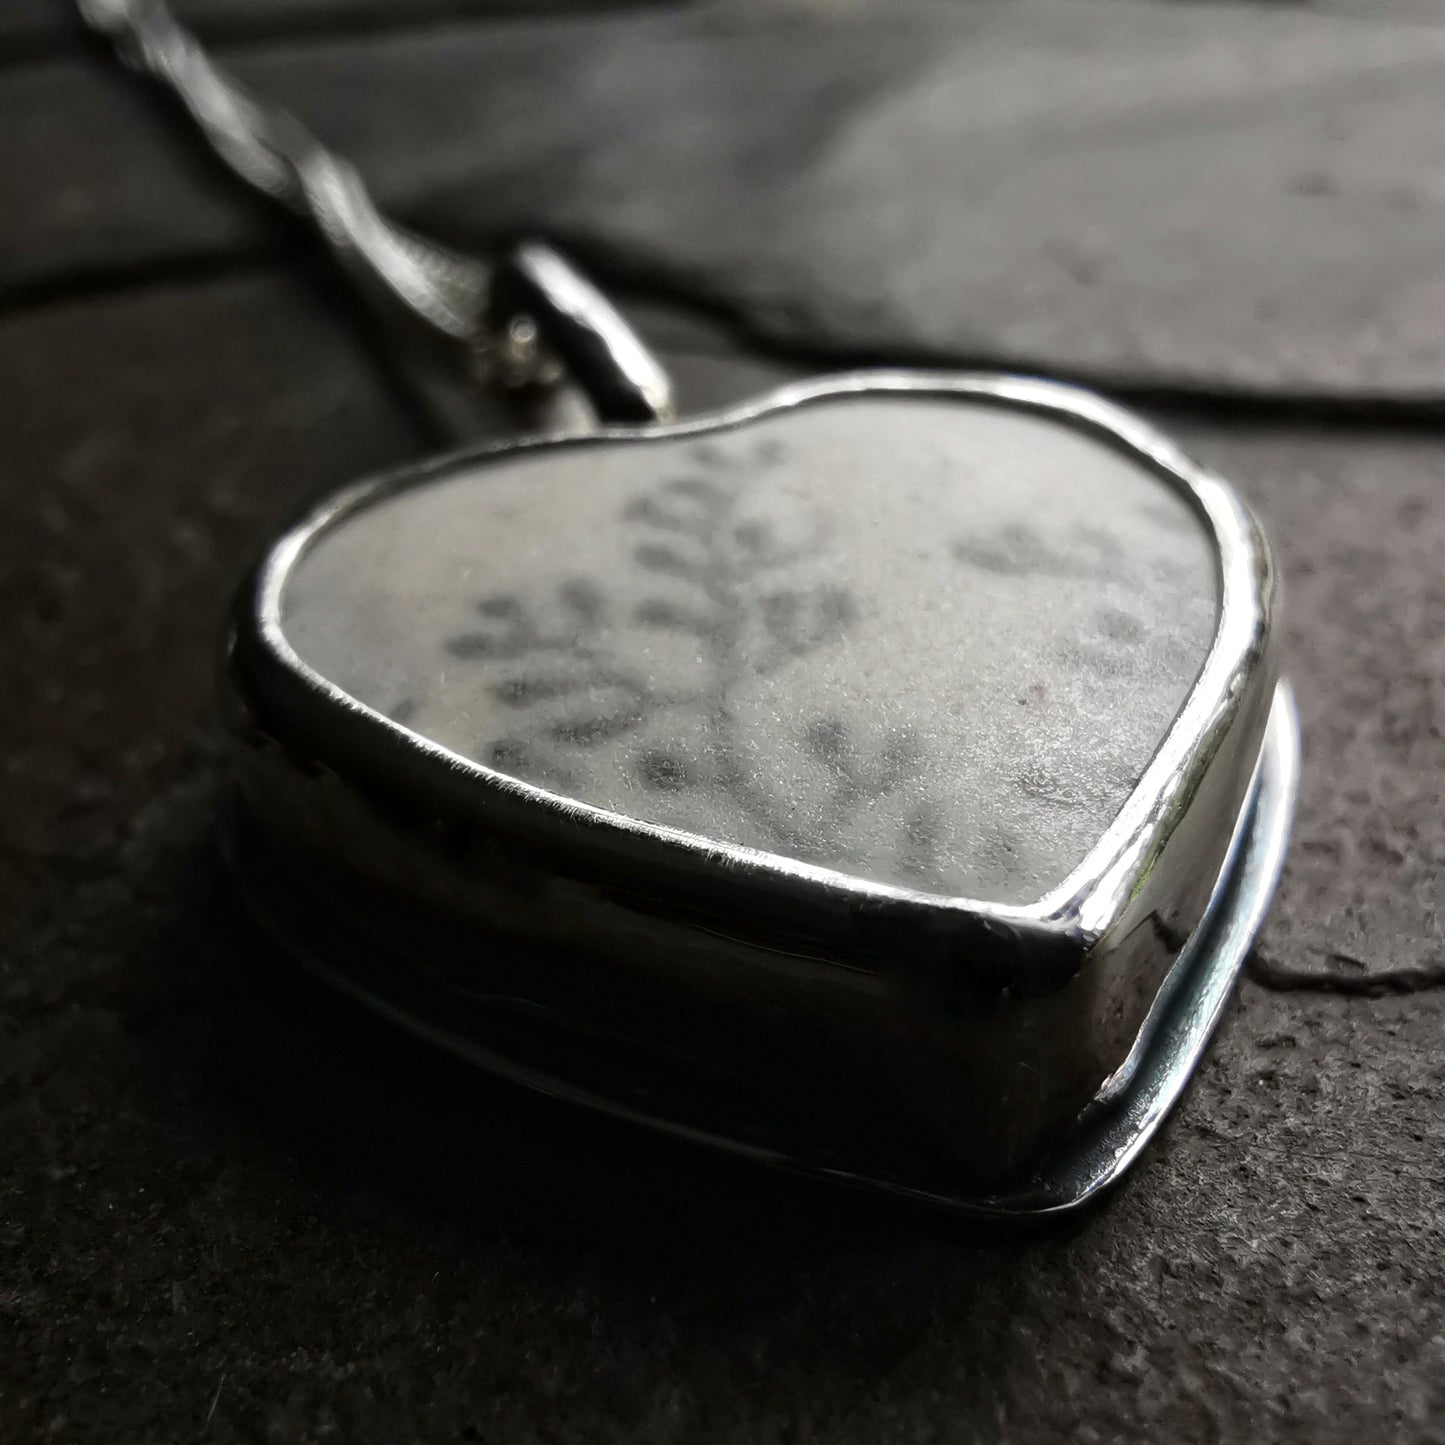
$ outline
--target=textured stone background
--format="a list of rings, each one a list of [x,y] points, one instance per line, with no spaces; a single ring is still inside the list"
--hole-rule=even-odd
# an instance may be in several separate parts
[[[1445,33],[1432,6],[1327,5],[774,3],[574,9],[391,0],[196,0],[240,62],[356,151],[408,215],[475,246],[536,218],[654,301],[642,311],[694,404],[733,398],[781,371],[876,352],[1035,364],[1094,377],[1145,406],[1242,487],[1272,525],[1289,589],[1285,640],[1304,709],[1308,770],[1290,873],[1251,976],[1184,1106],[1125,1189],[1067,1233],[994,1235],[805,1188],[594,1122],[435,1060],[290,975],[237,911],[208,843],[222,777],[210,696],[217,613],[246,558],[306,494],[415,453],[433,441],[305,243],[217,177],[163,104],[110,73],[54,8],[17,0],[0,17],[0,768],[0,1440],[37,1440],[1445,1440],[1443,878],[1445,871],[1445,223]]]

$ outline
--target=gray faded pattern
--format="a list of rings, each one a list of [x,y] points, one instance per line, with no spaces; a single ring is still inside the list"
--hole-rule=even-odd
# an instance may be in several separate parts
[[[879,399],[830,402],[708,438],[536,454],[419,487],[350,515],[303,557],[282,600],[285,636],[304,661],[352,696],[459,754],[612,812],[896,884],[1010,903],[1031,903],[1062,882],[1113,819],[1176,715],[1210,645],[1216,611],[1216,565],[1206,530],[1174,489],[1106,445],[1061,425],[975,403]]]

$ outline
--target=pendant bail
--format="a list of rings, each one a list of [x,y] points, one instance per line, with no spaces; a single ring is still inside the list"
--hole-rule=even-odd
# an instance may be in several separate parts
[[[489,289],[489,334],[483,359],[484,373],[505,387],[548,386],[569,380],[582,391],[602,424],[650,424],[672,420],[675,414],[670,378],[638,334],[596,286],[559,253],[544,243],[528,240],[519,244],[496,265]]]

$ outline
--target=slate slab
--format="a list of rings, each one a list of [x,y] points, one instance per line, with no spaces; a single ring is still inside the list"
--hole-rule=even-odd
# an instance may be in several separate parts
[[[482,24],[236,54],[237,69],[358,160],[387,203],[418,224],[473,248],[536,229],[570,239],[609,275],[715,302],[768,340],[853,352],[927,355],[1196,389],[1433,399],[1445,392],[1445,269],[1437,175],[1445,161],[1445,28],[1400,20],[1321,15],[1289,7],[1040,0],[960,6],[913,1],[891,6],[696,8]],[[0,291],[16,292],[140,267],[257,252],[276,238],[212,176],[151,95],[92,63],[21,67],[0,78]]]
[[[332,315],[292,281],[261,274],[42,308],[0,325],[0,355],[17,382],[0,399],[6,459],[0,562],[18,590],[2,616],[7,732],[0,944],[0,1245],[8,1346],[0,1376],[0,1435],[9,1440],[387,1440],[1131,1439],[1440,1440],[1445,1408],[1442,990],[1346,997],[1317,976],[1345,971],[1317,950],[1347,949],[1373,972],[1440,961],[1439,717],[1402,678],[1439,670],[1439,539],[1445,524],[1445,444],[1430,433],[1166,418],[1202,459],[1232,473],[1273,525],[1291,594],[1285,642],[1305,712],[1308,770],[1294,861],[1265,944],[1271,977],[1303,978],[1302,992],[1247,984],[1193,1092],[1125,1190],[1071,1232],[996,1236],[792,1184],[571,1114],[437,1060],[295,978],[239,911],[209,844],[224,773],[208,718],[217,607],[260,537],[309,490],[415,448],[415,433]],[[757,384],[750,365],[694,355],[684,361],[690,396],[726,400]]]

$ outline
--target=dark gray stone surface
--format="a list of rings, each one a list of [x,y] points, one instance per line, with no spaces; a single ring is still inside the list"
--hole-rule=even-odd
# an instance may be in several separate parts
[[[240,913],[210,846],[225,777],[211,701],[218,614],[233,582],[266,534],[314,492],[417,452],[425,435],[332,302],[287,266],[179,283],[150,271],[117,293],[16,304],[0,322],[0,792],[0,1440],[707,1441],[1126,1440],[1445,1441],[1445,929],[1445,582],[1445,439],[1437,423],[1304,422],[1275,408],[1201,405],[1159,419],[1236,482],[1269,522],[1286,578],[1284,641],[1305,717],[1306,768],[1297,839],[1277,909],[1229,1020],[1183,1107],[1119,1195],[1070,1230],[1002,1236],[814,1190],[584,1118],[439,1061],[295,978]],[[10,186],[0,217],[8,257],[102,233],[108,178],[74,147],[65,68],[14,68],[0,80],[37,97],[24,128],[0,122]],[[164,162],[126,151],[155,191],[112,236],[129,257],[206,253],[165,240],[179,193],[218,237],[243,235],[224,187],[203,202],[183,138],[152,124]],[[651,312],[648,327],[668,339],[686,406],[734,399],[772,375],[699,327]],[[105,130],[152,112],[117,99],[83,116],[82,139],[116,164]],[[16,218],[8,197],[35,198],[38,173],[65,199],[43,224]],[[1315,273],[1322,317],[1354,241],[1347,233]],[[1392,62],[1369,82],[1387,110],[1403,94]],[[1281,333],[1312,354],[1323,335],[1294,314]],[[1402,276],[1382,233],[1380,284]]]
[[[584,1119],[437,1061],[293,978],[238,911],[207,844],[223,774],[209,717],[216,610],[244,557],[306,490],[406,452],[411,436],[332,320],[291,283],[262,277],[47,308],[0,328],[0,354],[28,363],[2,400],[6,459],[6,782],[0,1115],[6,1362],[0,1372],[0,1435],[9,1440],[325,1439],[427,1440],[1442,1439],[1442,990],[1413,988],[1440,963],[1439,549],[1445,529],[1445,445],[1431,435],[1167,418],[1203,459],[1233,473],[1275,528],[1294,605],[1285,635],[1305,714],[1308,766],[1297,848],[1266,943],[1267,975],[1311,984],[1284,992],[1249,981],[1182,1111],[1121,1194],[1071,1232],[1001,1237],[795,1185]],[[687,363],[691,395],[747,390],[745,367]],[[1382,996],[1346,996],[1312,980],[1373,974]]]
[[[278,520],[324,487],[411,453],[417,444],[406,418],[358,351],[348,326],[324,312],[300,279],[253,276],[177,293],[170,289],[59,305],[5,321],[0,519],[5,605],[0,755],[3,759],[8,888],[0,892],[0,908],[11,917],[30,878],[106,831],[98,818],[123,815],[164,784],[178,744],[190,736],[213,679],[213,648],[190,648],[179,639],[200,615],[218,618],[236,569],[261,542],[260,518]],[[128,677],[138,682],[126,708],[111,693]],[[141,679],[166,651],[171,661]]]
[[[614,273],[719,303],[768,340],[853,350],[921,353],[1194,388],[1436,398],[1445,393],[1445,257],[1436,174],[1445,158],[1445,27],[1308,12],[1298,7],[1047,0],[957,5],[905,0],[885,6],[752,5],[629,10],[610,16],[484,23],[236,54],[237,69],[358,160],[387,202],[424,227],[473,246],[527,228],[571,238]],[[95,65],[61,61],[0,76],[0,129],[10,138],[0,172],[0,291],[55,286],[72,276],[255,251],[276,239],[169,130],[154,98]]]
[[[1281,984],[1304,979],[1365,995],[1445,984],[1445,575],[1438,562],[1445,549],[1445,455],[1435,428],[1392,437],[1353,428],[1323,429],[1188,426],[1180,428],[1204,460],[1236,480],[1263,515],[1283,568],[1284,634],[1304,720],[1304,801],[1286,884],[1256,972]]]

